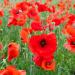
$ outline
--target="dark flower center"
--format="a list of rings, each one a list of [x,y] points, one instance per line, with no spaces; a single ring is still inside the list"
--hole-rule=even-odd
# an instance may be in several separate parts
[[[46,44],[46,40],[44,39],[43,38],[40,42],[41,47],[44,47]]]
[[[8,47],[12,47],[11,43]]]
[[[51,65],[51,62],[46,62],[45,66],[46,64],[46,66]]]
[[[71,45],[75,45],[75,42],[71,42]]]
[[[16,11],[16,14],[19,14],[19,11]]]

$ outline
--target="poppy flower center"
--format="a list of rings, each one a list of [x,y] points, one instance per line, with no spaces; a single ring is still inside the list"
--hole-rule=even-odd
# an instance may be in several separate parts
[[[51,65],[51,62],[46,62],[45,66],[46,64],[46,66]]]
[[[11,43],[8,47],[12,47]]]
[[[41,47],[44,47],[46,44],[46,40],[44,39],[43,38],[40,42]]]
[[[71,42],[71,45],[75,45],[75,42]]]
[[[19,14],[19,11],[16,11],[16,14]]]

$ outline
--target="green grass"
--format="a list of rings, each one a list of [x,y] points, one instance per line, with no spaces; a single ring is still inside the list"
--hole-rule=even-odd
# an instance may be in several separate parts
[[[8,17],[9,17],[6,10],[5,13],[6,13],[4,17],[2,18],[3,22],[2,26],[0,26],[0,42],[2,42],[4,46],[2,53],[0,50],[0,58],[1,56],[1,55],[5,53],[7,57],[7,47],[10,41],[11,42],[13,41],[19,43],[20,45],[20,56],[12,61],[13,62],[7,63],[7,61],[8,60],[4,59],[6,62],[5,62],[1,60],[0,61],[0,69],[3,69],[5,66],[10,65],[16,65],[17,67],[17,69],[22,69],[26,70],[27,74],[28,75],[75,75],[75,74],[72,74],[71,71],[74,71],[75,73],[75,54],[70,53],[70,52],[63,47],[63,43],[64,44],[66,40],[64,35],[61,33],[63,27],[63,23],[60,27],[57,27],[54,31],[56,34],[58,42],[58,46],[57,50],[55,54],[56,66],[56,68],[54,72],[52,71],[46,71],[36,66],[32,60],[32,56],[33,56],[31,52],[29,51],[28,46],[27,44],[23,44],[21,41],[20,37],[20,33],[19,35],[21,29],[23,28],[21,27],[17,27],[13,26],[9,28],[7,26]],[[55,4],[57,3],[56,0],[54,0],[53,3]],[[0,0],[1,3],[2,0]],[[15,1],[16,1],[16,0],[12,0]],[[18,1],[19,3],[19,0],[17,0]],[[46,0],[42,0],[44,1]]]

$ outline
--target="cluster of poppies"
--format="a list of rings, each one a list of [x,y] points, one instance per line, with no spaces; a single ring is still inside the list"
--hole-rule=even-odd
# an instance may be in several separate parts
[[[33,56],[33,59],[32,59],[35,64],[36,65],[40,67],[45,70],[55,70],[56,61],[55,60],[54,55],[57,49],[57,44],[58,46],[57,41],[56,34],[54,32],[55,28],[60,27],[60,25],[67,23],[64,26],[62,30],[62,32],[66,37],[66,43],[64,45],[65,48],[69,50],[69,51],[74,53],[75,51],[75,14],[69,12],[69,10],[71,7],[74,11],[75,9],[75,4],[73,5],[72,6],[72,1],[70,0],[60,0],[58,4],[56,5],[52,5],[52,0],[46,0],[45,3],[42,3],[42,1],[29,0],[27,1],[19,2],[10,10],[9,11],[9,16],[8,20],[7,27],[12,27],[12,25],[17,26],[15,27],[20,26],[22,27],[22,30],[20,32],[20,37],[18,38],[22,38],[21,39],[24,44],[28,44],[29,51],[32,52]],[[15,42],[10,42],[8,45],[7,55],[8,59],[7,57],[8,62],[10,62],[14,59],[18,57],[20,54],[20,45]],[[7,66],[5,69],[1,70],[0,71],[0,75],[26,75],[26,72],[23,70],[18,70],[13,66]],[[7,1],[10,1],[8,0],[4,0],[6,6],[7,4],[10,5],[7,3],[11,3]],[[0,16],[2,16],[4,15],[3,11],[0,11]],[[0,51],[3,48],[2,43],[0,43]],[[5,56],[2,56],[2,60],[4,57]],[[44,15],[44,16],[41,15],[45,14]],[[1,24],[1,19],[0,22]]]
[[[18,57],[20,53],[20,48],[19,44],[15,43],[16,42],[12,42],[8,44],[7,57],[8,62],[10,62],[14,59]],[[0,50],[1,52],[3,48],[3,44],[1,43],[0,43]],[[0,59],[4,59],[5,58],[5,54],[0,58]]]
[[[37,65],[41,67],[46,70],[54,70],[55,66],[54,55],[55,50],[56,51],[57,46],[56,35],[54,33],[50,33],[48,34],[44,34],[32,36],[29,41],[29,47],[32,52],[34,55],[33,60],[35,63]]]
[[[75,14],[71,14],[69,17],[69,19],[67,23],[64,27],[62,32],[64,33],[62,34],[65,34],[67,41],[64,45],[64,47],[70,51],[70,52],[75,53]]]
[[[19,56],[19,45],[17,43],[11,42],[13,43],[9,43],[7,53],[7,58],[8,62],[12,62],[11,61]],[[11,65],[8,66],[4,69],[0,70],[0,75],[26,75],[26,71],[24,70],[17,70],[15,66],[9,66]],[[0,42],[0,51],[3,47],[3,46]],[[3,59],[5,58],[5,55],[4,55],[0,58]]]

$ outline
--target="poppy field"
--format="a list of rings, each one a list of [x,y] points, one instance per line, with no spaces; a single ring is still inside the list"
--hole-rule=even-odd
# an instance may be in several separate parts
[[[0,75],[75,75],[75,0],[0,0]]]

